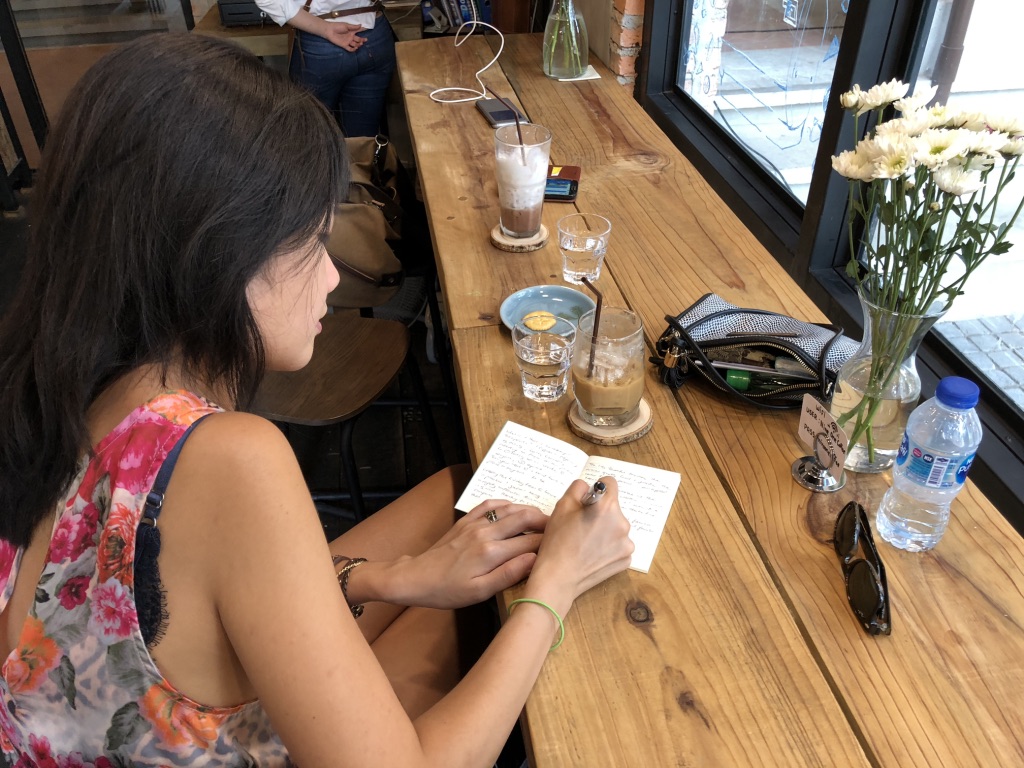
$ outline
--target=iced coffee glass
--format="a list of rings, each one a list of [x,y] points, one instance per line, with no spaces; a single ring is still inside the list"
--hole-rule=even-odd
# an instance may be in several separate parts
[[[550,152],[551,134],[549,130],[539,125],[524,123],[519,126],[513,125],[499,127],[495,133],[495,158],[500,210],[500,227],[503,234],[511,238],[522,239],[536,236],[540,229],[545,185]],[[520,143],[519,129],[523,135]]]
[[[627,309],[604,306],[601,313],[597,337],[593,333],[595,314],[593,310],[580,317],[573,353],[571,375],[578,414],[583,420],[592,425],[613,427],[626,425],[636,418],[644,389],[644,344],[642,322],[637,314]]]

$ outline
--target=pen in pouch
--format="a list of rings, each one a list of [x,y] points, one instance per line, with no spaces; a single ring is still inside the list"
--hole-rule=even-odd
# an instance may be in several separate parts
[[[595,504],[602,497],[606,490],[605,484],[600,480],[595,482],[592,488],[583,498],[581,502],[583,506],[589,506]]]

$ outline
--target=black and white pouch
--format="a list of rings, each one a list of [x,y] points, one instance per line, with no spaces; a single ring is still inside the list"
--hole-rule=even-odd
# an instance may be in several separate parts
[[[830,400],[838,371],[860,344],[843,335],[843,329],[834,325],[810,323],[770,311],[737,307],[710,292],[677,316],[666,316],[669,325],[656,343],[656,354],[650,361],[658,366],[660,380],[676,390],[689,378],[706,381],[719,390],[750,404],[765,408],[780,409],[799,407],[805,393],[811,393],[824,402]]]

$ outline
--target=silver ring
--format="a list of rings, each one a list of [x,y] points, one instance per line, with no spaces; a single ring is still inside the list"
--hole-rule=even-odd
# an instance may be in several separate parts
[[[498,521],[498,515],[494,509],[490,509],[485,512],[485,517],[490,523],[494,523]]]

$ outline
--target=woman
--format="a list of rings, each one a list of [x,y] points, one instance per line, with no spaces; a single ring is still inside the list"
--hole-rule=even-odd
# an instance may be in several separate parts
[[[32,203],[29,255],[18,294],[0,331],[0,642],[3,654],[0,753],[16,765],[122,765],[487,766],[499,754],[574,597],[628,565],[632,549],[611,478],[605,498],[582,513],[583,483],[571,486],[549,519],[535,509],[494,500],[451,523],[465,472],[443,471],[327,546],[295,458],[275,426],[245,411],[264,371],[297,369],[309,361],[329,291],[339,279],[322,245],[346,171],[337,126],[314,99],[230,44],[201,37],[163,35],[132,42],[92,67],[69,99],[46,148]],[[524,597],[469,674],[458,680],[452,609],[481,601],[525,578]]]
[[[259,6],[276,24],[292,26],[295,35],[288,68],[292,79],[312,91],[337,118],[346,136],[374,136],[380,131],[387,91],[395,68],[394,34],[379,2],[367,0],[256,0]]]

